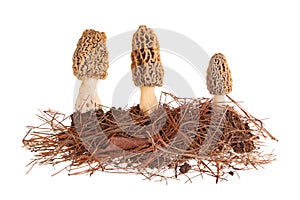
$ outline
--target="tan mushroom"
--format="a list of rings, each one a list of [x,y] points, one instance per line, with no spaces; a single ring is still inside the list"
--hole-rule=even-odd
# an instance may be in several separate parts
[[[229,69],[227,61],[224,55],[220,53],[215,53],[210,60],[209,65],[207,71],[206,79],[207,89],[209,90],[210,94],[214,95],[213,99],[213,103],[220,105],[222,105],[226,104],[225,99],[225,95],[229,94],[232,90],[232,78],[230,69]]]
[[[73,73],[78,79],[82,81],[76,101],[75,106],[75,110],[84,113],[95,109],[95,104],[101,104],[97,91],[97,83],[99,79],[105,79],[107,75],[108,63],[108,53],[106,45],[106,36],[104,32],[100,32],[90,29],[83,31],[82,35],[77,44],[77,47],[74,53],[73,58]]]
[[[147,114],[151,114],[158,106],[158,102],[155,93],[155,86],[162,86],[163,84],[164,70],[161,62],[160,53],[160,47],[157,36],[152,29],[148,28],[144,25],[140,25],[138,30],[134,34],[132,40],[132,49],[131,56],[132,64],[131,62],[132,78],[135,86],[140,87],[141,96],[140,97],[140,102],[139,106],[142,111]]]

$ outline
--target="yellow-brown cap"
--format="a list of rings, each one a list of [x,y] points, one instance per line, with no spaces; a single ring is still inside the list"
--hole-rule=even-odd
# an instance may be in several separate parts
[[[148,28],[144,25],[140,25],[138,29],[134,34],[132,40],[132,49],[131,56],[132,64],[131,62],[132,77],[134,84],[139,87],[144,86],[154,87],[155,86],[162,86],[163,82],[164,70],[161,62],[160,53],[160,47],[158,39],[156,35],[152,29]]]
[[[106,45],[106,36],[104,32],[96,31],[92,29],[88,29],[83,32],[77,44],[77,47],[73,55],[73,74],[80,80],[87,78],[105,79],[107,75],[107,70],[109,66],[108,61],[108,53]]]
[[[216,53],[211,57],[207,71],[206,80],[207,88],[212,95],[225,95],[231,92],[232,90],[232,79],[231,72],[228,65],[226,58],[223,54],[219,53]]]

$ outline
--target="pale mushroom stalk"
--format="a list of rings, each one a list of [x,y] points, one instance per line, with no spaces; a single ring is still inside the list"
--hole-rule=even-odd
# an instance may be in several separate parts
[[[218,104],[219,105],[223,105],[225,102],[225,95],[214,95],[213,97],[213,101],[211,102]]]
[[[95,105],[98,104],[100,105],[100,101],[99,96],[97,101],[97,86],[98,80],[93,78],[87,78],[82,80],[79,90],[75,105],[75,109],[78,110],[80,110],[82,113],[90,111],[95,109]]]
[[[77,98],[74,106],[76,111],[83,113],[94,110],[96,109],[96,105],[101,105],[100,99],[98,95],[97,88],[97,84],[99,79],[105,79],[107,75],[108,63],[108,53],[106,45],[106,36],[104,32],[100,32],[90,29],[84,31],[82,35],[77,44],[77,47],[74,53],[73,58],[73,73],[78,79],[82,81],[79,90]]]
[[[142,86],[144,87],[140,87],[141,96],[140,97],[140,109],[143,111],[147,111],[145,112],[152,113],[158,106],[158,102],[155,93],[155,88],[153,87]]]
[[[206,81],[207,85],[207,89],[209,90],[210,94],[214,95],[212,103],[223,106],[227,104],[224,97],[232,91],[232,79],[231,72],[228,65],[226,58],[223,54],[219,53],[215,53],[210,60],[209,65],[207,71]]]
[[[134,84],[138,87],[140,87],[141,96],[140,97],[140,102],[139,106],[142,112],[146,114],[150,114],[158,108],[158,102],[155,93],[155,86],[162,86],[163,82],[164,71],[163,67],[161,63],[160,54],[160,47],[157,36],[152,29],[148,28],[144,25],[140,25],[138,30],[134,34],[132,40],[132,49],[131,56],[132,64],[131,62],[132,77]]]
[[[101,105],[101,103],[99,95],[97,90],[96,88],[95,94],[96,92],[95,97],[95,104],[97,105]]]

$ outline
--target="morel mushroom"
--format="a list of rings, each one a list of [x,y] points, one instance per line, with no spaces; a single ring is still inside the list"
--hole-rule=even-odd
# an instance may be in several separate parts
[[[107,75],[108,63],[108,53],[106,45],[106,36],[104,32],[100,32],[90,29],[84,31],[82,35],[77,44],[77,47],[74,53],[73,58],[73,73],[78,79],[82,81],[76,101],[75,106],[75,110],[82,113],[90,111],[95,109],[95,104],[101,104],[97,91],[97,83],[99,79],[105,79]]]
[[[209,65],[207,71],[206,79],[207,89],[209,90],[210,94],[214,95],[213,99],[213,103],[220,105],[224,105],[225,103],[225,95],[229,94],[232,90],[232,78],[230,69],[229,69],[227,61],[224,55],[220,53],[215,53],[210,60]]]
[[[132,40],[132,49],[131,56],[132,64],[131,62],[132,78],[135,86],[140,87],[141,96],[140,97],[140,102],[139,106],[142,111],[147,114],[151,114],[158,106],[158,102],[155,93],[155,86],[162,86],[163,82],[164,70],[161,62],[160,53],[160,47],[157,36],[152,29],[148,28],[144,25],[140,25],[138,30],[134,34]]]

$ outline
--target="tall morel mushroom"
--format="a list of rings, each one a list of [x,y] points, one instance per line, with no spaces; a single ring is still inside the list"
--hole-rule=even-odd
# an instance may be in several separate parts
[[[106,36],[104,32],[99,32],[92,29],[89,29],[84,31],[82,35],[77,44],[77,47],[74,53],[73,58],[73,73],[78,79],[82,81],[76,101],[75,106],[75,110],[82,113],[90,111],[94,109],[96,104],[101,104],[97,91],[97,83],[99,79],[105,79],[107,75],[107,70],[109,66],[108,61],[108,53],[106,45]]]
[[[140,104],[139,104],[141,111],[147,114],[151,114],[158,106],[158,102],[155,93],[155,86],[162,86],[163,82],[164,70],[161,62],[160,53],[160,47],[158,39],[156,35],[152,29],[148,28],[144,25],[140,25],[138,29],[134,34],[132,40],[132,49],[131,56],[132,64],[131,62],[132,78],[135,86],[140,87],[141,96],[140,97]]]
[[[209,90],[210,94],[214,95],[213,99],[213,103],[220,105],[222,105],[226,104],[225,101],[225,95],[229,94],[232,90],[232,79],[231,72],[228,65],[226,58],[223,54],[219,53],[216,53],[211,57],[207,71],[206,79],[207,89]]]

